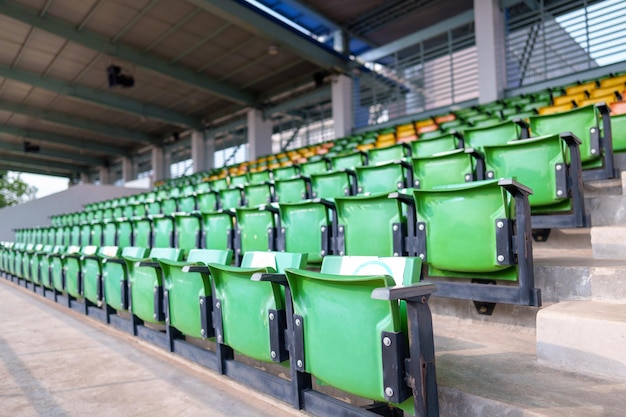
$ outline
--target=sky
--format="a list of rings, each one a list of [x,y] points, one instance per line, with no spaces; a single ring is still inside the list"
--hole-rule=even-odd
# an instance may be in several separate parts
[[[68,178],[50,176],[27,173],[21,173],[20,175],[23,181],[30,185],[34,185],[37,189],[36,198],[40,198],[52,194],[68,189]]]

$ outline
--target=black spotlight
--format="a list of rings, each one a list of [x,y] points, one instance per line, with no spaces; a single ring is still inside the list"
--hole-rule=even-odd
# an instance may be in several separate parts
[[[121,67],[114,65],[110,65],[107,69],[109,87],[112,88],[118,86],[125,88],[129,88],[134,86],[134,76],[122,73]]]
[[[27,141],[25,141],[24,144],[24,152],[27,153],[38,153],[40,150],[40,146],[31,144],[31,142]]]

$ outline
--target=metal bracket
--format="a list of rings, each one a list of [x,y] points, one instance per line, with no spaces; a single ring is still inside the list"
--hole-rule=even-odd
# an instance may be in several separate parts
[[[600,132],[598,127],[597,126],[593,126],[589,128],[590,138],[590,153],[595,156],[600,156]]]
[[[543,228],[541,229],[532,229],[532,236],[534,240],[538,242],[542,242],[547,241],[548,238],[551,231],[551,229],[547,228]]]
[[[165,318],[163,307],[163,286],[155,286],[153,291],[154,297],[154,311],[153,318],[157,321],[163,321]]]
[[[335,249],[337,254],[341,256],[345,255],[345,226],[343,225],[339,225],[338,224],[337,235],[335,239],[336,245]]]
[[[213,326],[212,313],[213,300],[212,302],[212,296],[199,296],[199,307],[201,323],[201,334],[204,339],[216,336]]]
[[[384,396],[389,401],[395,403],[401,403],[409,397],[409,391],[405,381],[405,359],[409,357],[408,352],[408,345],[404,332],[381,332],[382,356]]]
[[[130,310],[131,306],[129,294],[130,294],[130,283],[126,280],[122,280],[120,283],[120,287],[121,300],[122,308],[125,310]]]
[[[331,232],[330,234],[331,229],[329,225],[324,225],[320,227],[321,243],[321,251],[320,255],[325,256],[331,254],[332,249],[331,244]]]
[[[556,188],[555,192],[557,198],[566,198],[568,195],[568,183],[567,166],[563,163],[556,163],[555,166],[555,170]]]
[[[293,314],[294,344],[294,352],[292,352],[294,357],[296,366],[296,370],[300,372],[305,372],[304,342],[304,331],[303,329],[304,325],[302,316],[297,315]]]
[[[101,273],[97,275],[97,299],[98,301],[102,301],[104,297],[104,294],[103,277]]]
[[[426,222],[417,222],[417,225],[415,233],[416,234],[415,239],[414,245],[415,251],[415,255],[422,259],[422,261],[426,261]]]
[[[276,239],[276,251],[286,252],[286,228],[282,226],[279,228],[277,228]]]
[[[213,310],[213,323],[215,330],[215,334],[217,344],[223,344],[224,342],[223,325],[221,304],[221,300],[217,299],[214,299]]]
[[[482,315],[491,316],[497,304],[493,302],[473,301],[473,303],[478,314]],[[496,282],[491,280],[485,280],[475,279],[470,282],[475,284],[492,285],[496,285]]]
[[[406,225],[402,223],[393,223],[392,227],[393,245],[393,256],[397,257],[400,256],[404,256],[406,253],[404,242],[404,237],[406,234]]]
[[[512,245],[512,223],[510,219],[502,218],[504,219],[496,219],[496,260],[498,265],[511,265],[515,263],[514,255]]]
[[[275,237],[277,234],[275,230],[277,228],[273,227],[269,227],[267,235],[268,235],[268,250],[272,250],[272,251],[277,249],[277,246],[275,241]]]
[[[286,319],[286,313],[284,309],[278,310],[270,309],[268,313],[270,336],[270,355],[273,362],[282,362],[288,359],[289,355],[287,350],[285,341]]]

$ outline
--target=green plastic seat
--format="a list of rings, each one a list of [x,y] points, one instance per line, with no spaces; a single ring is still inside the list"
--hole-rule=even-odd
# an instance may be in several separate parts
[[[145,214],[148,215],[152,215],[159,214],[163,213],[162,209],[162,205],[163,203],[159,200],[155,200],[146,204],[146,210]]]
[[[307,180],[302,177],[295,177],[288,179],[276,180],[274,183],[274,188],[275,198],[277,202],[286,203],[290,203],[299,202],[305,200],[309,197],[309,189]]]
[[[259,184],[264,183],[270,181],[270,175],[271,171],[266,169],[267,170],[261,171],[248,173],[248,183],[251,184]]]
[[[459,148],[463,148],[463,142],[456,134],[446,134],[428,139],[419,138],[419,140],[411,142],[412,156],[417,157],[428,157],[438,153],[453,151]]]
[[[202,230],[201,247],[205,249],[232,249],[234,246],[233,242],[234,236],[234,226],[233,221],[234,213],[228,210],[221,210],[217,211],[200,213],[202,220]]]
[[[178,211],[179,211],[178,204],[178,197],[168,197],[161,201],[161,213],[166,215],[170,215]],[[159,213],[154,213],[157,214]]]
[[[300,174],[304,176],[310,176],[314,174],[326,173],[328,170],[328,161],[323,158],[316,161],[309,161],[305,163],[299,165],[300,170]]]
[[[144,322],[163,324],[165,319],[163,301],[163,290],[162,273],[158,260],[163,259],[174,261],[181,261],[183,258],[183,253],[181,249],[167,248],[152,248],[147,258],[142,259],[131,256],[121,255],[125,261],[128,273],[129,295],[129,308],[134,318],[138,318]]]
[[[421,303],[421,310],[414,314],[411,309],[411,322],[420,322],[418,327],[411,327],[413,341],[409,333],[404,302],[399,302],[397,296],[391,296],[394,286],[402,286],[406,294],[415,291],[408,299],[426,299],[433,286],[419,283],[421,266],[420,259],[408,257],[397,258],[349,256],[342,257],[330,256],[324,259],[320,272],[288,268],[286,274],[293,303],[293,317],[289,318],[293,324],[295,342],[292,346],[295,366],[298,372],[313,375],[320,385],[328,385],[348,393],[379,402],[389,403],[413,415],[438,415],[438,408],[431,315],[426,303]],[[411,396],[412,391],[406,384],[404,366],[409,360],[423,368],[424,378],[415,389],[417,400]],[[399,371],[400,377],[394,380],[392,375]],[[342,319],[329,319],[329,314],[334,317]]]
[[[355,183],[349,171],[343,170],[345,171],[334,171],[314,174],[310,177],[311,181],[312,197],[329,199],[338,196],[351,195],[355,194]]]
[[[44,245],[40,243],[38,243],[26,248],[22,256],[22,271],[21,269],[22,278],[28,281],[33,282],[37,279],[36,275],[33,271],[32,266],[36,253],[43,251]]]
[[[98,247],[96,252],[92,254],[83,254],[81,260],[82,282],[82,292],[84,299],[94,305],[98,305],[103,299],[103,285],[102,272],[103,274],[102,260],[109,258],[119,258],[121,252],[120,248],[113,246]]]
[[[412,162],[414,187],[425,189],[432,188],[436,186],[462,183],[483,178],[484,168],[480,163],[481,161],[476,159],[473,154],[463,149],[457,149],[457,150],[435,154],[429,157],[416,157],[412,158]]]
[[[151,217],[147,216],[145,217],[136,217],[131,219],[133,236],[132,239],[132,245],[140,247],[152,248],[153,228],[153,223]],[[118,238],[118,246],[123,247],[119,242]]]
[[[90,244],[96,246],[102,246],[104,236],[104,232],[105,224],[102,222],[98,221],[91,223],[91,237]]]
[[[246,184],[243,189],[244,194],[244,198],[243,205],[247,207],[255,207],[266,204],[270,204],[273,200],[273,195],[271,186],[269,182],[262,183]]]
[[[46,258],[49,253],[51,253],[54,247],[53,245],[45,245],[40,248],[41,249],[34,251],[30,257],[30,263],[29,267],[30,273],[30,279],[34,284],[38,285],[42,285],[41,278],[41,273],[40,271],[43,266],[43,259]],[[3,258],[3,270],[6,271],[6,264]],[[46,266],[46,276],[49,276],[48,271]]]
[[[611,116],[612,134],[612,143],[614,152],[626,152],[626,113],[623,114]]]
[[[192,249],[197,249],[201,247],[202,229],[202,216],[197,212],[185,213],[181,212],[174,215],[175,231],[174,242],[174,246],[185,251],[186,254]]]
[[[330,161],[331,167],[333,171],[340,171],[346,169],[353,169],[358,166],[362,166],[368,163],[367,155],[365,152],[357,151],[352,153],[333,157]]]
[[[159,259],[159,263],[163,272],[164,288],[166,296],[164,297],[166,318],[169,326],[184,335],[199,338],[213,337],[212,306],[212,287],[209,274],[198,272],[183,272],[183,266],[206,266],[210,263],[229,265],[232,259],[232,250],[193,249],[189,253],[187,259],[181,262],[164,259]]]
[[[190,195],[184,195],[177,198],[177,211],[184,213],[191,213],[197,209],[196,197],[194,193]]]
[[[60,253],[54,253],[50,255],[50,272],[52,284],[54,289],[61,293],[65,292],[66,285],[64,277],[64,258],[66,255],[79,254],[81,248],[78,246],[69,246],[64,252]]]
[[[411,185],[412,179],[411,166],[407,163],[403,161],[390,162],[373,165],[369,165],[355,168],[357,181],[357,190],[358,194],[371,193],[391,192],[400,189],[406,188]]]
[[[584,202],[580,188],[581,180],[581,171],[576,139],[571,136],[549,135],[529,139],[517,140],[498,146],[488,146],[484,148],[486,164],[486,175],[488,179],[512,177],[533,190],[533,194],[529,196],[529,202],[532,214],[551,213],[567,213],[573,211],[576,198],[582,206],[580,215],[584,216]],[[569,227],[585,227],[582,217],[579,225],[573,224]],[[568,148],[571,155],[576,154],[568,164]]]
[[[465,142],[465,147],[469,147],[483,151],[484,146],[491,146],[505,144],[511,141],[528,137],[528,127],[524,124],[511,121],[506,121],[491,126],[468,129],[463,131],[463,135]]]
[[[196,195],[197,203],[197,210],[201,212],[211,212],[217,210],[218,202],[218,193],[211,191],[200,193]]]
[[[603,102],[595,105],[591,105],[548,115],[529,117],[530,130],[533,136],[541,136],[555,134],[559,134],[563,132],[571,132],[581,141],[580,152],[583,170],[583,180],[614,178],[611,122],[609,114],[609,109]]]
[[[285,167],[281,167],[273,170],[272,175],[272,176],[275,181],[278,180],[283,180],[292,178],[299,175],[299,174],[298,170],[296,166],[287,166]]]
[[[41,285],[48,289],[52,290],[54,286],[51,269],[53,259],[65,252],[65,246],[56,246],[53,247],[51,251],[46,253],[37,253],[36,260],[39,273],[39,281]]]
[[[124,257],[140,259],[144,259],[149,253],[149,248],[131,247],[123,247],[121,255],[115,254],[108,255],[104,254],[101,261],[102,271],[102,277],[103,299],[110,308],[117,311],[124,311],[128,309],[128,271]]]
[[[64,271],[64,291],[70,296],[76,298],[82,297],[83,293],[83,276],[82,265],[83,257],[95,255],[98,249],[96,246],[85,246],[80,249],[80,251],[73,253],[67,253],[62,256]]]
[[[411,149],[410,145],[403,143],[398,144],[394,145],[384,148],[376,148],[368,150],[368,165],[386,163],[399,160],[403,160],[407,157],[411,157]]]
[[[335,199],[337,221],[336,236],[336,255],[390,256],[403,256],[409,254],[409,248],[406,240],[407,236],[412,236],[413,223],[410,219],[407,224],[407,218],[414,219],[413,209],[410,198],[404,194],[396,193],[391,194],[391,199],[389,192],[361,196],[340,197]]]
[[[85,223],[80,226],[80,233],[79,242],[81,246],[87,246],[91,245],[92,237],[92,225],[88,223]]]
[[[242,206],[242,192],[241,188],[228,188],[230,189],[219,190],[219,205],[220,209],[233,209]]]
[[[209,267],[213,284],[213,303],[215,315],[215,324],[217,343],[228,347],[236,352],[257,360],[269,362],[281,362],[287,359],[286,352],[281,345],[278,352],[271,349],[270,326],[277,326],[276,334],[284,333],[284,329],[279,329],[280,317],[285,315],[285,302],[283,294],[278,285],[267,282],[257,282],[250,279],[254,273],[282,273],[287,268],[303,268],[306,264],[306,255],[281,252],[247,252],[244,256],[241,267],[234,267],[211,263]]]
[[[77,223],[76,223],[72,226],[71,227],[70,232],[70,236],[69,245],[72,246],[76,246],[80,245],[81,230],[81,226]]]
[[[175,227],[174,215],[167,215],[155,215],[150,217],[152,228],[151,247],[158,248],[169,248],[174,247]]]
[[[258,207],[238,208],[235,211],[236,222],[235,249],[235,253],[239,259],[244,254],[249,251],[267,251],[276,249],[275,239],[276,235],[276,216],[279,210],[271,205],[263,205]]]
[[[486,180],[463,184],[413,190],[417,214],[413,252],[427,263],[426,273],[422,278],[437,284],[437,296],[470,300],[489,304],[476,304],[479,312],[490,314],[495,303],[541,306],[541,291],[535,287],[532,248],[532,234],[530,208],[527,196],[533,192],[529,188],[509,178],[497,180]]]

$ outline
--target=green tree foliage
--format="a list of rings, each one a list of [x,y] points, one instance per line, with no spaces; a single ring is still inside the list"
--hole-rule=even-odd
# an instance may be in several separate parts
[[[30,186],[22,180],[19,173],[9,172],[0,170],[0,208],[16,205],[21,203],[32,197],[37,191],[36,187]]]

